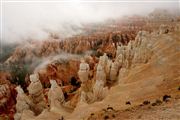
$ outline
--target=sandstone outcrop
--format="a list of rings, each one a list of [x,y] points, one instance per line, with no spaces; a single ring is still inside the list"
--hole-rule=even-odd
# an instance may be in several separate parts
[[[90,69],[88,64],[84,62],[86,61],[82,60],[80,64],[80,68],[78,72],[78,75],[82,83],[82,84],[88,81],[89,80],[88,76],[89,78],[89,69]]]
[[[179,22],[174,18],[164,11],[156,11],[147,18],[140,16],[125,17],[118,21],[111,22],[101,27],[97,25],[85,26],[85,35],[78,35],[62,40],[56,36],[52,35],[52,39],[39,42],[28,42],[28,45],[23,46],[24,44],[17,47],[11,57],[5,62],[9,64],[22,63],[32,63],[38,59],[43,57],[42,61],[45,60],[41,65],[45,68],[35,70],[33,75],[30,76],[30,80],[31,82],[28,88],[28,93],[24,93],[21,88],[17,88],[18,94],[17,99],[15,119],[29,120],[56,119],[66,119],[66,117],[70,119],[83,119],[91,113],[104,108],[110,105],[109,109],[115,108],[120,109],[125,109],[129,106],[134,106],[147,100],[150,101],[158,98],[166,94],[178,95],[177,89],[179,84],[179,55],[179,30],[180,32]],[[11,98],[12,94],[12,86],[8,83],[3,82],[0,86],[0,108],[4,108],[1,111],[6,109]],[[68,53],[78,54],[76,59],[72,59]],[[0,75],[0,79],[4,79],[1,74]],[[162,25],[158,25],[162,20]],[[80,58],[85,58],[80,62]],[[63,58],[57,57],[62,55]],[[50,107],[45,104],[49,103]],[[127,106],[126,101],[129,101]],[[108,117],[105,115],[104,119]],[[48,64],[44,65],[47,61]],[[29,77],[27,74],[27,80]],[[12,104],[12,110],[14,109]]]
[[[21,120],[21,116],[22,116],[24,110],[30,110],[30,107],[34,105],[31,104],[33,104],[26,94],[24,93],[23,89],[19,86],[17,87],[16,88],[18,94],[17,95],[16,101],[17,99],[16,108],[16,114],[14,115],[14,119],[17,120]]]
[[[30,76],[30,80],[31,82],[29,86],[28,87],[28,91],[34,105],[34,108],[33,109],[35,114],[37,115],[41,113],[46,107],[45,98],[44,99],[43,89],[42,85],[39,79],[39,75],[37,74],[33,74],[31,75]]]
[[[60,86],[59,87],[55,80],[50,80],[51,86],[51,87],[48,93],[48,100],[50,107],[50,111],[54,111],[60,107],[60,106],[65,100],[64,95]]]
[[[10,82],[12,78],[11,74],[8,72],[4,72],[0,71],[0,113],[2,117],[5,116],[6,116],[10,119],[13,119],[14,117],[15,110],[15,106],[14,106],[16,102],[16,97],[17,93],[15,89],[15,86],[12,84]],[[8,113],[10,114],[7,114]]]
[[[106,83],[106,76],[105,69],[103,69],[103,68],[100,63],[99,63],[97,67],[96,74],[96,81],[102,81],[103,85],[103,87]]]
[[[165,33],[161,34],[155,33],[149,33],[141,30],[135,40],[130,43],[126,46],[122,46],[124,51],[118,53],[123,57],[122,65],[119,69],[118,79],[118,84],[112,86],[105,98],[104,97],[103,102],[90,104],[88,106],[79,108],[78,111],[84,110],[85,108],[89,108],[78,118],[83,118],[83,116],[89,115],[95,111],[106,108],[104,106],[110,105],[114,108],[119,109],[124,109],[128,107],[125,103],[131,99],[131,107],[140,104],[146,100],[151,100],[162,97],[165,93],[170,94],[174,96],[174,98],[179,98],[178,91],[179,77],[180,73],[176,72],[179,68],[179,60],[176,59],[179,57],[180,53],[178,48],[179,44],[179,33],[177,29],[167,34]],[[132,57],[128,57],[129,52],[127,50],[129,49],[131,53],[132,49]],[[77,111],[73,111],[75,112],[71,115],[72,117],[77,115]],[[118,58],[116,57],[114,61]],[[127,61],[128,63],[130,65],[127,65]]]

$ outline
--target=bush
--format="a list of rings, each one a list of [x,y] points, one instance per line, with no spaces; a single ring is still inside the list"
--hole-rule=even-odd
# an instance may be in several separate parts
[[[169,95],[164,95],[163,97],[163,101],[168,102],[166,101],[170,101],[168,100],[172,97]]]
[[[20,85],[25,91],[26,89],[26,84],[27,84],[25,80],[26,75],[31,72],[29,71],[28,67],[29,69],[29,65],[25,64],[27,65],[21,65],[17,64],[19,65],[12,65],[11,68],[11,72],[10,70],[12,77],[11,83],[13,84]]]
[[[109,119],[109,117],[110,116],[106,115],[104,116],[104,120]]]
[[[162,101],[158,99],[153,103],[152,102],[152,106],[154,106],[162,104]]]
[[[18,45],[14,44],[4,44],[2,43],[0,50],[1,54],[0,61],[2,64],[4,62],[9,58],[16,47]],[[2,52],[1,53],[1,51],[2,51]]]
[[[131,105],[131,103],[132,102],[128,101],[127,100],[126,105]]]
[[[150,104],[150,101],[147,101],[147,100],[142,103],[145,105],[146,105]]]

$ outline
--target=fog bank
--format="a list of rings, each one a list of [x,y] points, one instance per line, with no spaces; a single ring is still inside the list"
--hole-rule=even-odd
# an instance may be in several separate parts
[[[168,10],[178,9],[178,2],[140,2],[136,3],[122,2],[83,2],[79,0],[71,0],[74,2],[51,2],[53,3],[47,2],[27,2],[29,3],[23,2],[16,3],[14,2],[3,2],[2,21],[3,24],[2,29],[2,38],[1,43],[12,43],[19,42],[31,39],[38,40],[42,40],[47,38],[50,32],[57,33],[61,37],[68,37],[82,32],[81,29],[83,27],[82,24],[94,23],[98,22],[102,22],[108,19],[114,19],[120,17],[124,15],[141,14],[145,15],[157,8],[170,9]]]

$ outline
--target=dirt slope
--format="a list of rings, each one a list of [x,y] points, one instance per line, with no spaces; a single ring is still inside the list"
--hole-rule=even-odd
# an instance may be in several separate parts
[[[120,111],[114,119],[120,120],[121,119],[127,119],[132,120],[139,119],[144,120],[148,118],[153,120],[160,119],[178,119],[179,115],[179,103],[180,103],[178,95],[180,94],[180,92],[178,89],[180,85],[180,43],[179,32],[172,32],[174,33],[162,34],[151,34],[147,36],[150,41],[151,45],[152,53],[153,51],[151,58],[148,63],[144,64],[140,64],[133,67],[129,69],[124,78],[119,79],[119,83],[115,86],[111,87],[105,99],[100,102],[96,102],[90,105],[80,102],[72,113],[68,116],[64,116],[65,120],[82,120],[86,119],[93,113],[97,113],[108,107],[111,107],[116,110]],[[165,95],[171,96],[175,101],[171,104],[163,106],[155,107],[153,109],[137,107],[134,107],[141,105],[145,101],[149,101],[151,106],[154,101],[158,99],[162,101],[162,97]],[[34,119],[36,120],[52,120],[52,118],[61,120],[61,113],[51,113],[46,111]],[[128,108],[132,110],[123,112],[121,111],[128,109]],[[26,120],[31,120],[32,117],[27,118],[26,114]],[[99,117],[104,119],[102,113]],[[135,113],[132,108],[132,107],[136,108]],[[100,120],[98,117],[93,120]],[[125,104],[129,101],[130,105]]]
[[[179,32],[175,32],[173,33],[158,35],[157,34],[149,36],[152,44],[152,48],[153,54],[150,61],[147,64],[137,65],[137,67],[131,68],[128,73],[125,77],[119,80],[119,84],[111,88],[111,89],[108,94],[108,95],[103,101],[99,102],[89,105],[82,105],[77,108],[76,109],[70,118],[71,119],[76,116],[77,118],[78,119],[91,114],[93,112],[98,111],[109,106],[111,106],[116,109],[126,109],[127,107],[126,102],[129,101],[131,102],[131,106],[135,106],[140,104],[144,101],[146,100],[151,101],[155,99],[159,98],[166,94],[168,94],[172,96],[176,96],[180,92],[176,89],[180,86],[180,60],[177,58],[180,58],[180,38],[178,37],[180,34]],[[77,113],[82,113],[80,114]]]

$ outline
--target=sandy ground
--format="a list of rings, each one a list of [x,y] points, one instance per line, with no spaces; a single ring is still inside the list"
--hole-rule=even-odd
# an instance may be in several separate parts
[[[180,118],[180,96],[175,98],[170,98],[169,101],[162,101],[158,103],[154,104],[156,102],[149,103],[148,105],[144,105],[143,103],[137,106],[128,108],[129,109],[121,110],[115,110],[111,107],[109,107],[100,111],[95,113],[91,113],[91,114],[88,119],[89,120],[179,120]],[[130,106],[132,105],[127,104]]]

